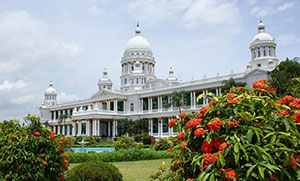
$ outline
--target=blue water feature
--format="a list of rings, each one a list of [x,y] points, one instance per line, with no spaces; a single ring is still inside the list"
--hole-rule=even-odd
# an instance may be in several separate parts
[[[106,147],[104,148],[83,148],[85,149],[79,148],[70,148],[70,150],[73,150],[75,152],[84,152],[87,151],[85,152],[92,151],[100,152],[105,151],[114,151],[115,149],[116,148]]]

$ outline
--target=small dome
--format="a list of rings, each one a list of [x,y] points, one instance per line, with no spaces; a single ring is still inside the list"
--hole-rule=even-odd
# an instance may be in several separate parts
[[[127,43],[125,49],[125,51],[138,50],[150,51],[151,53],[151,47],[149,43],[146,39],[141,36],[141,31],[138,23],[135,31],[135,37],[131,38]]]
[[[45,95],[57,95],[56,91],[53,87],[53,83],[54,82],[50,81],[49,86],[45,91]]]
[[[261,32],[259,33],[253,38],[252,42],[257,41],[255,40],[266,41],[273,41],[274,39],[271,35],[265,32]]]

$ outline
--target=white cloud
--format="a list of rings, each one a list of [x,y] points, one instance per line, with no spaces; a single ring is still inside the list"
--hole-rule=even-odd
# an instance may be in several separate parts
[[[60,103],[68,102],[73,101],[80,100],[80,97],[76,95],[69,94],[63,93],[59,93],[57,96],[57,102]]]
[[[239,11],[235,1],[229,1],[209,0],[211,1],[203,0],[197,0],[191,5],[187,11],[184,16],[184,20],[186,20],[188,25],[192,27],[201,25],[202,24],[231,24],[235,22],[237,17],[238,17]]]
[[[93,16],[97,16],[104,15],[105,11],[98,6],[98,5],[95,4],[90,6],[87,8],[87,14]]]
[[[6,80],[1,84],[0,85],[0,91],[8,91],[12,89],[19,89],[25,87],[27,85],[24,81],[20,80],[16,82],[11,82],[7,80]]]
[[[300,44],[300,38],[299,38],[294,34],[285,34],[278,37],[278,43],[281,45],[287,46],[296,44]]]
[[[48,26],[41,20],[34,17],[25,11],[7,11],[0,13],[0,64],[0,74],[15,74],[13,73],[23,74],[51,68],[65,68],[74,65],[74,59],[79,53],[81,49],[79,45],[75,43],[71,43],[59,40],[55,38],[55,35],[51,34]]]
[[[135,0],[131,0],[129,4],[129,10],[131,14],[139,20],[149,23],[167,22],[170,21],[181,24],[185,24],[187,28],[188,27],[192,27],[199,26],[204,23],[207,24],[219,25],[222,24],[230,24],[234,22],[238,16],[239,10],[236,4],[236,0],[194,0],[196,1],[188,0],[183,1],[181,0],[147,0],[143,1]]]
[[[268,3],[261,6],[257,6],[253,7],[250,13],[251,15],[255,15],[257,17],[262,17],[267,16],[280,12],[284,11],[290,8],[292,8],[295,3],[293,2],[286,2],[278,6],[275,5],[275,2],[266,1],[268,2]]]
[[[292,7],[295,3],[293,2],[285,2],[285,3],[278,7],[277,10],[279,11],[283,11]]]
[[[10,100],[10,103],[15,104],[24,104],[30,102],[34,99],[34,95],[22,95],[24,96],[15,97]]]

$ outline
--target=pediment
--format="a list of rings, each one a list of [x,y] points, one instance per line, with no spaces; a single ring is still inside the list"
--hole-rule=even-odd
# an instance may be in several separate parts
[[[105,90],[100,90],[95,94],[91,97],[91,99],[95,99],[100,100],[115,98],[124,98],[124,96],[121,96],[123,95],[117,93],[110,90],[104,89]]]
[[[257,75],[266,74],[270,71],[263,69],[259,68],[255,68],[257,69],[252,70],[248,72],[247,72],[245,76],[250,76]]]

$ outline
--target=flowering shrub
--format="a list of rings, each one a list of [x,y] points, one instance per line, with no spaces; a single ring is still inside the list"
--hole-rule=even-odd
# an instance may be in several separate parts
[[[68,137],[64,135],[56,135],[55,137],[56,139],[59,143],[62,142],[62,147],[65,148],[70,148],[73,144],[74,141],[72,137]]]
[[[276,101],[276,90],[270,87],[266,80],[261,80],[254,83],[252,88],[239,87],[233,88],[226,94],[220,97],[216,97],[210,93],[206,96],[211,100],[209,105],[202,107],[199,113],[187,114],[181,114],[178,120],[172,122],[171,126],[183,131],[178,134],[179,143],[169,150],[174,153],[169,172],[169,174],[155,174],[158,176],[165,175],[163,179],[178,180],[268,180],[300,180],[300,171],[298,163],[300,152],[300,136],[299,132],[300,120],[300,99],[288,96]],[[201,94],[198,99],[203,98]]]
[[[156,143],[155,141],[154,148],[156,150],[166,150],[172,147],[173,147],[172,141],[171,141],[168,139],[160,138]]]
[[[120,136],[122,137],[118,137],[117,139],[118,140],[114,142],[114,146],[116,150],[124,149],[133,148],[137,146],[136,142],[135,142],[134,138],[125,136]]]
[[[8,121],[4,121],[0,126],[0,177],[4,180],[57,180],[62,179],[65,171],[68,170],[68,155],[64,154],[64,149],[60,143],[56,140],[53,132],[43,127],[40,122],[40,118],[36,116],[30,116],[25,119],[30,124],[27,126],[21,126],[18,121],[14,120]]]

